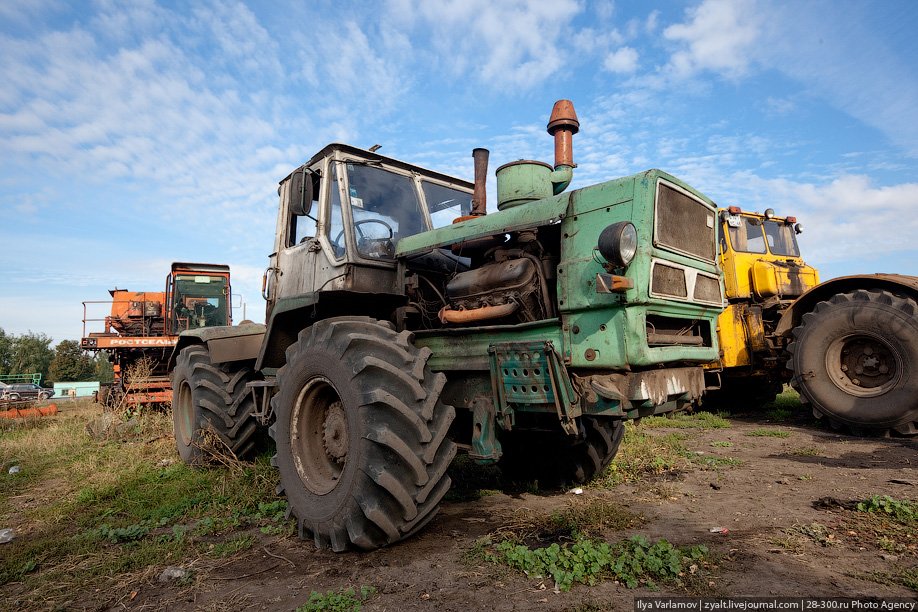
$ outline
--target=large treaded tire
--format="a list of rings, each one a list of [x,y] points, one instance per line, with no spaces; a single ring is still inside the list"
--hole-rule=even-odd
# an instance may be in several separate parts
[[[184,462],[196,466],[207,461],[210,454],[203,444],[205,430],[214,433],[228,450],[238,459],[247,458],[254,450],[258,425],[254,417],[255,404],[251,393],[245,388],[248,382],[258,377],[248,363],[211,364],[207,349],[199,345],[185,347],[178,355],[172,377],[173,395],[172,408],[174,429],[178,452]]]
[[[915,434],[918,417],[918,306],[913,299],[896,296],[886,291],[859,290],[834,296],[829,300],[818,303],[812,312],[804,314],[800,325],[793,330],[794,340],[788,347],[790,358],[786,366],[793,372],[792,386],[800,393],[802,400],[811,404],[815,416],[828,418],[833,427],[847,427],[855,433],[869,430],[883,432],[891,430],[906,435]]]
[[[576,442],[572,443],[562,434],[534,435],[523,432],[507,437],[502,442],[504,454],[499,464],[506,479],[512,481],[539,481],[540,486],[557,487],[573,484],[585,484],[601,475],[615,457],[622,441],[625,429],[623,420],[598,417],[580,417],[581,434]]]
[[[417,532],[435,516],[440,502],[452,483],[446,472],[457,450],[447,434],[456,411],[438,399],[447,378],[431,372],[426,365],[432,351],[414,346],[411,332],[396,333],[389,325],[370,318],[340,318],[321,321],[304,330],[286,352],[286,363],[277,373],[278,392],[272,400],[275,422],[269,430],[278,450],[272,462],[280,471],[279,493],[286,494],[291,514],[297,519],[300,538],[312,537],[316,546],[340,552],[352,547],[369,550],[392,544]]]

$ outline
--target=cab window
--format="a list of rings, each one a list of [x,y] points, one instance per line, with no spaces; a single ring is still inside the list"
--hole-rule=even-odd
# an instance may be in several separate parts
[[[800,255],[793,226],[783,222],[767,220],[764,224],[765,233],[767,237],[769,249],[773,254],[777,255],[797,257]]]
[[[353,162],[347,163],[348,193],[354,235],[358,253],[366,259],[394,259],[395,248],[400,238],[426,231],[424,218],[414,182],[411,177],[394,173],[375,166]]]
[[[429,182],[425,180],[422,184],[422,189],[430,216],[433,228],[438,228],[450,225],[457,217],[469,215],[471,211],[471,194],[466,192]]]
[[[762,254],[766,253],[766,248],[765,237],[762,230],[762,222],[758,219],[750,217],[741,217],[741,221],[737,227],[727,225],[727,231],[730,237],[730,241],[735,251]]]

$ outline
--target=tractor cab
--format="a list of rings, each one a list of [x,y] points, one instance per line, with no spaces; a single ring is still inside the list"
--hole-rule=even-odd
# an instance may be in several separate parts
[[[284,309],[284,300],[295,298],[302,300],[304,294],[323,292],[327,303],[339,291],[394,295],[399,292],[396,280],[396,247],[401,239],[452,223],[454,219],[469,213],[471,206],[472,184],[349,145],[330,144],[280,182],[280,202],[274,251],[262,285],[270,316],[279,302]]]
[[[720,211],[721,228],[720,237],[720,258],[724,276],[726,295],[728,299],[753,299],[757,301],[794,299],[819,283],[818,274],[815,268],[806,265],[800,256],[796,235],[802,232],[802,227],[793,216],[777,217],[772,209],[767,209],[764,214],[744,211],[735,205]]]

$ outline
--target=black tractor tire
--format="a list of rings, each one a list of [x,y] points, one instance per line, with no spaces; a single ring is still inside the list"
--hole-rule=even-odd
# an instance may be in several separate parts
[[[321,321],[300,332],[298,340],[286,350],[286,363],[277,373],[278,392],[272,400],[275,422],[269,430],[278,450],[272,462],[279,470],[280,482],[277,492],[286,494],[291,514],[297,519],[300,538],[312,538],[316,546],[340,552],[352,547],[368,551],[394,543],[420,531],[435,515],[452,482],[446,472],[457,450],[447,435],[456,411],[439,400],[446,376],[432,373],[427,365],[431,350],[414,346],[411,332],[396,333],[389,324],[369,318],[337,318]]]
[[[833,426],[846,428],[855,433],[864,431],[885,432],[892,431],[908,435],[917,434],[918,410],[918,306],[913,299],[878,290],[858,290],[853,292],[840,294],[817,304],[813,311],[803,315],[800,325],[793,330],[794,339],[788,346],[790,358],[786,365],[793,373],[792,384],[803,400],[811,405],[815,416],[827,418]]]
[[[246,389],[246,383],[258,377],[249,363],[212,364],[207,349],[199,344],[184,348],[178,355],[172,377],[173,394],[172,407],[173,420],[177,449],[182,460],[190,465],[201,465],[209,460],[213,451],[229,450],[237,459],[245,459],[254,451],[258,426],[254,416],[255,404],[251,392]],[[205,433],[209,431],[216,435],[226,449],[207,449],[205,442]]]
[[[743,377],[741,378],[723,379],[720,390],[706,391],[703,397],[701,408],[706,411],[745,412],[756,412],[772,402],[784,390],[781,382],[764,377]]]
[[[502,441],[504,455],[499,463],[505,480],[512,482],[526,482],[537,481],[541,487],[559,487],[574,484],[585,484],[602,474],[614,458],[621,444],[625,429],[623,420],[603,417],[580,417],[580,435],[574,441],[562,434],[545,434],[521,432],[506,436]]]

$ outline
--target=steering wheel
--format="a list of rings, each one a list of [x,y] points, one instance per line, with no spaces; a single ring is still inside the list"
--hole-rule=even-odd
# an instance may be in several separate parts
[[[371,242],[383,243],[384,242],[391,242],[394,235],[393,228],[387,223],[379,219],[372,218],[355,221],[353,225],[358,235],[358,244],[365,244]],[[384,238],[367,238],[360,226],[372,223],[384,226],[388,232],[388,236]],[[341,242],[344,232],[343,228],[336,236],[332,242],[335,247],[343,252],[345,247]]]

